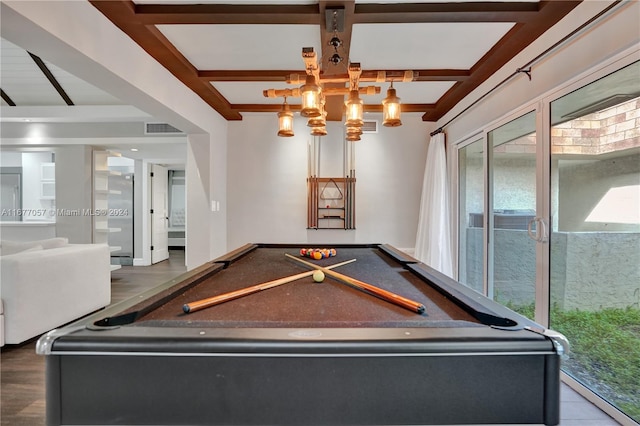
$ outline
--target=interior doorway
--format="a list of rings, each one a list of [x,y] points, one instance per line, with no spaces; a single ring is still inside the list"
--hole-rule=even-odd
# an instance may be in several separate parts
[[[168,244],[168,224],[169,220],[168,209],[168,171],[167,167],[155,164],[151,164],[151,177],[150,181],[151,187],[151,208],[150,212],[151,218],[151,263],[154,264],[162,261],[168,259],[169,255]]]

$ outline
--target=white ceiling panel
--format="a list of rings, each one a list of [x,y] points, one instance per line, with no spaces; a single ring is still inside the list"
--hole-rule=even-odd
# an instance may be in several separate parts
[[[378,4],[382,3],[386,4],[405,3],[451,3],[451,0],[355,0],[355,3],[374,3]],[[465,3],[482,2],[486,2],[486,0],[457,0],[456,3]],[[516,0],[519,2],[537,3],[541,0]],[[514,0],[491,0],[494,2],[511,2]]]
[[[121,105],[124,103],[121,100],[98,88],[78,78],[56,66],[45,61],[46,65],[64,90],[75,105]]]
[[[189,0],[134,0],[134,3],[139,4],[161,4],[165,5],[170,4],[177,4],[181,5],[188,4],[224,4],[247,5],[276,5],[317,4],[319,0],[199,0],[195,1]]]
[[[363,69],[425,69],[432,68],[455,69],[469,69],[499,40],[513,27],[513,23],[406,23],[402,24],[355,24],[353,28],[350,57],[352,62],[361,62]]]
[[[123,144],[103,144],[103,148],[121,153],[123,157],[136,160],[137,159],[143,160],[160,161],[167,165],[176,164],[185,164],[187,160],[187,151],[186,136],[183,143],[169,143],[163,142],[161,137],[148,137],[144,143],[138,142]],[[139,137],[135,139],[139,142]],[[176,167],[170,167],[172,170]],[[133,148],[137,151],[132,151]]]
[[[2,38],[0,46],[2,70],[0,86],[16,105],[20,106],[43,105],[67,105],[44,75],[33,60],[26,51],[7,41]]]
[[[312,4],[317,4],[319,0],[194,0],[133,0],[137,4],[199,4],[225,4],[248,5],[262,5],[266,4],[271,5]],[[452,0],[355,0],[355,3],[371,3],[382,4],[409,3],[450,3]],[[486,0],[458,0],[455,2],[462,3],[486,2]],[[521,2],[537,3],[541,0],[517,0]],[[492,0],[495,2],[509,2],[514,0]]]
[[[316,52],[320,53],[320,31],[318,25],[159,25],[158,28],[181,53],[199,70],[273,70],[304,69],[304,63],[301,56],[302,47],[314,47]]]

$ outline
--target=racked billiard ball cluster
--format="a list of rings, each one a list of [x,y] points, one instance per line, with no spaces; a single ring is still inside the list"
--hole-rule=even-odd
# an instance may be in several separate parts
[[[300,250],[300,255],[304,257],[308,257],[313,259],[318,260],[325,258],[336,256],[337,252],[334,248],[329,249],[323,248],[324,249],[316,248],[304,248]]]

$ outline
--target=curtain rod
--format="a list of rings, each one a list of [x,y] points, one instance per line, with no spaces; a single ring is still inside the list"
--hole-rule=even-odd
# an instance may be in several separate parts
[[[617,0],[600,12],[574,30],[528,62],[522,67],[515,69],[517,70],[504,79],[449,120],[444,124],[434,131],[430,133],[431,137],[443,132],[445,127],[477,104],[482,100],[516,76],[521,73],[525,73],[531,81],[531,66],[583,31],[598,21],[622,3],[626,3],[631,0]]]

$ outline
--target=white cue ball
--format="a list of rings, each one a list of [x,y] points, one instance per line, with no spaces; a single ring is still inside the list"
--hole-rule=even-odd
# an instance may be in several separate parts
[[[315,270],[313,274],[313,280],[318,283],[323,281],[325,277],[325,274],[320,270]]]

